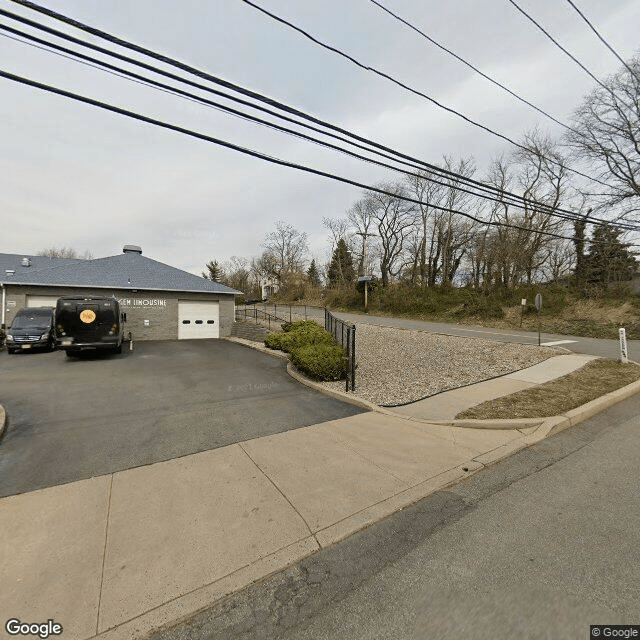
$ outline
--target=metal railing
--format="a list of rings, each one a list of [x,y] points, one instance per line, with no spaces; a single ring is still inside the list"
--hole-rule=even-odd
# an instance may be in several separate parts
[[[324,322],[325,330],[332,334],[340,346],[341,346],[347,351],[347,367],[345,389],[347,391],[355,391],[355,372],[356,368],[355,347],[355,336],[356,328],[354,324],[349,325],[332,314],[326,307],[324,310]]]
[[[271,323],[278,324],[286,322],[286,319],[273,314],[269,313],[264,310],[259,308],[254,305],[253,307],[236,308],[235,313],[236,319],[243,319],[252,318],[257,324],[260,322],[268,325],[269,329],[271,329]]]

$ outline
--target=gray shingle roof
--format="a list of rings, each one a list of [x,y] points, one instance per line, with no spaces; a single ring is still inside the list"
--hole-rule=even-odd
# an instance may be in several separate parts
[[[136,253],[128,252],[117,255],[93,260],[74,260],[52,259],[40,257],[32,258],[32,267],[21,267],[20,260],[23,256],[17,256],[10,254],[0,254],[0,282],[4,284],[20,284],[29,285],[98,287],[125,289],[146,289],[227,294],[229,295],[242,293],[225,285],[207,280]],[[15,275],[9,276],[5,275],[5,269],[15,269]]]
[[[77,263],[80,259],[72,259],[52,258],[45,256],[31,256],[27,254],[8,254],[0,253],[0,281],[3,281],[5,277],[5,270],[10,269],[15,270],[16,275],[36,270]],[[21,265],[21,260],[26,257],[30,259],[31,267],[25,267]]]

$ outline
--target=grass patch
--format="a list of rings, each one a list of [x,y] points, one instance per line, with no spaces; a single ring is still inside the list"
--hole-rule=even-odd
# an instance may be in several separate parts
[[[580,406],[603,395],[640,379],[640,367],[634,364],[623,364],[612,360],[598,359],[588,363],[580,369],[565,376],[523,391],[489,401],[466,410],[457,415],[457,419],[499,419],[545,417],[555,416]]]

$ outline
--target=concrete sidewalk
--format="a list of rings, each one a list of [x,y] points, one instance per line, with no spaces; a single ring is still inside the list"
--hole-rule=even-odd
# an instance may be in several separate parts
[[[306,556],[472,472],[500,454],[526,446],[528,437],[519,431],[478,430],[420,424],[371,412],[117,473],[0,499],[1,540],[0,545],[0,612],[28,623],[53,619],[64,626],[64,638],[138,638],[151,629],[199,609],[233,591]]]
[[[398,414],[428,420],[452,420],[459,413],[475,405],[523,390],[564,376],[580,368],[598,356],[572,354],[552,357],[538,364],[516,372],[489,380],[441,393],[413,403],[391,409]]]
[[[65,639],[134,639],[200,609],[262,577],[271,574],[436,491],[545,437],[557,427],[572,424],[573,417],[518,429],[469,429],[416,421],[416,416],[369,412],[137,468],[1,499],[0,580],[0,610],[5,614],[2,624],[11,617],[29,623],[52,620],[63,625]],[[572,356],[560,356],[565,360],[551,360],[501,381],[491,381],[494,389],[508,390],[513,382],[530,385],[582,365]],[[427,404],[416,403],[419,414],[428,412]]]

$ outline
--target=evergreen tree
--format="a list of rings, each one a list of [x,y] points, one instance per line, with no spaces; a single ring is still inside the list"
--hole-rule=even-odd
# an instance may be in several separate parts
[[[217,282],[221,282],[224,280],[225,276],[224,272],[217,260],[209,261],[206,265],[207,272],[202,272],[202,277],[207,280]]]
[[[312,259],[311,263],[307,271],[307,275],[309,283],[313,286],[316,287],[320,286],[321,284],[320,274],[315,262],[315,259]]]
[[[328,282],[330,286],[338,286],[353,283],[355,278],[355,271],[353,263],[353,258],[344,239],[340,239],[334,249],[327,273]]]
[[[589,282],[598,283],[605,283],[626,281],[631,279],[636,268],[636,258],[629,250],[630,245],[622,242],[619,237],[622,232],[605,225],[601,225],[594,230],[590,245],[589,253],[585,256],[586,270]]]

